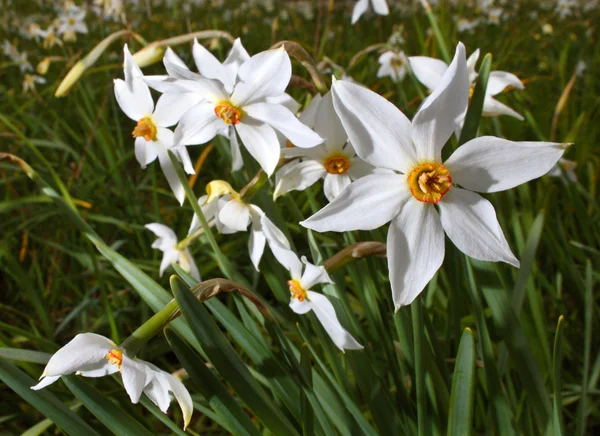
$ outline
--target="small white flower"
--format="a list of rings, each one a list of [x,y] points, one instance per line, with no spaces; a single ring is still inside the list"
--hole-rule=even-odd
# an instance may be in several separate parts
[[[168,266],[175,262],[179,264],[183,270],[187,272],[198,281],[201,280],[199,272],[194,260],[188,249],[181,250],[177,248],[178,241],[175,232],[165,225],[158,223],[151,223],[144,226],[154,233],[159,238],[152,244],[152,248],[163,251],[163,256],[159,271],[161,277]]]
[[[350,333],[345,330],[338,320],[334,307],[327,297],[311,290],[316,285],[321,283],[330,284],[334,283],[323,266],[319,267],[309,263],[305,257],[300,260],[294,252],[282,246],[274,245],[270,247],[279,263],[289,271],[291,278],[288,282],[291,295],[289,307],[297,314],[305,314],[312,310],[336,346],[342,351],[347,350],[358,350],[363,348]]]
[[[384,15],[384,16],[389,14],[389,9],[386,0],[358,0],[353,9],[352,18],[351,24],[355,24],[358,20],[368,9],[370,4],[377,15]]]
[[[35,93],[36,91],[36,84],[44,84],[46,83],[46,79],[40,76],[36,75],[34,75],[26,74],[23,81],[23,91],[24,93],[28,93],[30,92]]]
[[[76,12],[70,12],[63,14],[59,17],[59,22],[57,30],[58,35],[62,36],[67,41],[72,41],[76,40],[76,33],[87,34],[88,30],[84,20],[87,13],[83,10]]]
[[[185,100],[180,100],[178,94],[165,94],[159,98],[155,107],[149,88],[143,79],[143,74],[133,59],[126,44],[124,50],[125,57],[124,68],[125,80],[115,79],[114,84],[116,98],[120,107],[129,118],[138,122],[132,133],[135,138],[135,154],[138,161],[143,168],[158,158],[162,170],[177,200],[182,204],[185,198],[185,192],[168,155],[168,150],[172,151],[183,164],[185,171],[189,174],[194,174],[195,172],[186,147],[174,147],[173,132],[167,128],[176,124],[181,116],[190,107]]]
[[[107,338],[93,333],[79,334],[52,356],[44,370],[39,383],[30,389],[37,390],[44,388],[58,380],[61,376],[73,374],[80,375],[84,377],[100,377],[120,372],[125,389],[134,404],[138,403],[142,393],[146,394],[165,414],[170,402],[169,391],[173,393],[183,412],[185,429],[189,423],[193,412],[193,405],[191,397],[184,385],[175,377],[159,369],[149,362],[129,357],[126,351]]]
[[[523,121],[524,118],[514,110],[493,98],[510,86],[519,89],[524,89],[522,82],[512,73],[501,71],[492,71],[489,76],[484,102],[483,111],[483,116],[489,116],[508,115]],[[441,60],[422,56],[408,57],[410,67],[419,81],[428,88],[432,92],[440,85],[442,77],[448,68],[447,64]],[[480,54],[480,50],[478,49],[468,58],[467,62],[470,84],[470,97],[472,95],[478,74],[474,69]]]
[[[518,267],[519,262],[512,253],[499,224],[492,204],[475,192],[491,193],[512,188],[547,173],[564,153],[564,145],[544,142],[513,142],[493,137],[480,137],[463,144],[444,163],[441,157],[443,148],[466,109],[469,96],[469,73],[463,44],[459,42],[454,59],[441,78],[439,86],[424,102],[411,123],[393,104],[370,90],[342,81],[333,84],[332,91],[335,108],[359,156],[372,165],[397,171],[393,174],[372,174],[353,182],[331,203],[301,224],[316,231],[373,230],[391,221],[387,237],[388,259],[393,299],[397,308],[411,303],[440,268],[444,257],[444,234],[464,253],[475,259],[489,261],[503,261]]]
[[[380,55],[378,61],[380,65],[377,75],[378,78],[389,77],[395,82],[400,82],[404,80],[407,71],[406,68],[408,60],[402,51],[398,53],[393,51],[386,51]]]

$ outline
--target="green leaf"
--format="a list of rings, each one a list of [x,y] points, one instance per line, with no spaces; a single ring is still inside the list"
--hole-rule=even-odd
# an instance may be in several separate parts
[[[82,419],[74,413],[56,397],[46,389],[38,391],[31,390],[30,387],[36,384],[35,380],[28,376],[15,366],[0,358],[0,379],[9,387],[46,417],[50,419],[60,428],[68,434],[76,436],[86,435],[87,436],[99,436],[99,434]]]
[[[447,435],[471,435],[472,429],[474,402],[475,374],[475,358],[476,354],[474,341],[472,332],[468,328],[463,331],[456,360],[453,378],[450,402],[449,421]]]
[[[171,347],[182,364],[188,373],[191,381],[196,388],[205,398],[216,413],[223,421],[226,424],[225,429],[230,432],[237,435],[260,435],[260,433],[239,404],[226,390],[212,372],[206,366],[205,362],[182,340],[170,329],[165,329],[165,335]]]
[[[276,406],[259,385],[212,318],[210,317],[203,304],[196,300],[188,288],[179,277],[172,276],[171,281],[171,286],[176,299],[195,336],[200,343],[208,358],[215,368],[238,394],[247,406],[267,428],[277,434],[298,434],[297,430],[282,413],[280,408]]]
[[[141,436],[146,435],[150,436],[153,434],[135,419],[129,415],[120,407],[115,404],[106,396],[77,376],[63,376],[62,378],[67,386],[79,401],[103,424],[110,430],[117,435],[132,435]]]
[[[483,109],[486,90],[489,76],[491,69],[492,55],[488,53],[484,58],[480,67],[473,95],[469,105],[459,140],[459,146],[476,137],[478,131]]]
[[[555,337],[553,359],[553,383],[554,387],[553,396],[553,406],[551,426],[549,428],[552,430],[546,433],[549,435],[560,436],[564,434],[563,429],[564,427],[562,413],[562,386],[561,379],[562,357],[562,344],[563,338],[564,316],[560,315],[558,322]]]
[[[41,352],[30,350],[26,350],[11,348],[0,348],[0,357],[3,358],[12,360],[42,364],[47,364],[51,356],[49,353]]]

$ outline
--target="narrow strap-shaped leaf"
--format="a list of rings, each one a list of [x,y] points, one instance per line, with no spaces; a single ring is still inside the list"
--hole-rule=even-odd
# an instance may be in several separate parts
[[[171,281],[171,286],[176,299],[195,336],[200,343],[211,363],[237,393],[247,406],[267,428],[276,434],[298,434],[297,430],[268,396],[252,376],[250,372],[207,311],[203,304],[196,300],[188,288],[179,277],[172,276]]]
[[[561,379],[562,357],[562,346],[564,322],[564,316],[560,315],[558,322],[555,337],[553,359],[553,383],[554,387],[553,396],[553,407],[551,424],[546,434],[549,435],[560,436],[564,434],[563,429],[564,427],[562,413],[562,384]]]
[[[33,391],[29,388],[37,383],[34,380],[15,366],[0,358],[0,379],[11,389],[41,413],[51,420],[60,428],[68,434],[76,436],[84,435],[89,436],[99,436],[99,434],[81,418],[72,411],[48,390]]]
[[[459,141],[459,146],[476,137],[482,114],[486,90],[489,76],[491,69],[492,58],[491,54],[486,54],[482,62],[479,70],[476,84],[467,112]]]
[[[129,435],[142,436],[146,435],[151,436],[153,433],[146,428],[134,418],[126,413],[123,409],[119,407],[108,398],[79,377],[75,376],[67,376],[62,378],[71,391],[96,418],[116,435]]]
[[[475,359],[476,353],[473,335],[470,329],[465,329],[462,334],[455,365],[450,402],[449,420],[447,433],[449,436],[454,435],[462,435],[469,436],[472,432],[472,427],[474,404],[475,370]]]

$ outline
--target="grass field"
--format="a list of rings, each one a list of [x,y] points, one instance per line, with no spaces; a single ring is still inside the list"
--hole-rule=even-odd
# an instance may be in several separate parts
[[[119,345],[143,324],[144,343],[126,350],[181,378],[193,398],[194,414],[186,433],[195,434],[594,434],[600,429],[599,396],[600,365],[597,292],[600,279],[600,86],[599,7],[590,0],[567,9],[565,1],[496,2],[487,8],[468,2],[439,0],[428,15],[421,2],[390,1],[390,15],[367,13],[351,26],[353,1],[131,1],[120,14],[85,6],[87,32],[49,48],[49,38],[29,26],[36,22],[44,31],[61,12],[52,1],[1,1],[0,35],[6,55],[0,58],[0,327],[0,427],[2,434],[174,434],[182,434],[183,416],[175,403],[165,416],[147,397],[132,405],[119,377],[89,378],[69,376],[42,391],[31,391],[50,355],[83,331],[104,335]],[[325,87],[330,88],[333,76],[355,80],[389,100],[412,120],[428,91],[410,71],[401,82],[377,77],[379,55],[387,50],[443,59],[461,40],[468,55],[480,48],[480,65],[490,52],[492,69],[515,73],[526,87],[498,94],[498,99],[523,116],[522,121],[510,116],[483,117],[473,132],[512,140],[572,143],[563,158],[576,163],[573,176],[566,167],[513,189],[488,195],[507,240],[521,266],[478,261],[465,255],[447,239],[444,264],[415,302],[395,313],[386,260],[378,256],[325,262],[341,250],[356,242],[386,243],[386,228],[339,233],[310,231],[298,223],[328,204],[320,181],[305,190],[293,191],[274,200],[275,176],[260,179],[247,193],[287,237],[296,253],[329,268],[334,284],[316,288],[331,300],[341,323],[366,349],[340,353],[315,315],[301,316],[290,310],[289,275],[267,248],[257,271],[248,257],[248,233],[221,234],[206,230],[188,246],[203,280],[228,279],[258,296],[260,304],[229,290],[230,282],[219,281],[223,293],[200,304],[186,290],[197,282],[178,266],[159,276],[162,253],[151,246],[156,237],[145,225],[162,222],[184,240],[195,211],[188,200],[180,207],[156,161],[143,170],[136,159],[131,131],[136,124],[124,115],[115,99],[113,79],[123,78],[123,43],[134,53],[155,41],[207,30],[221,30],[199,41],[222,62],[237,36],[252,56],[282,41],[294,41],[306,50]],[[207,144],[187,147],[197,175],[186,176],[194,196],[200,198],[211,180],[226,180],[238,191],[253,180],[261,166],[243,149],[244,169],[233,172],[228,138],[217,136]],[[53,96],[68,71],[107,36],[123,30],[61,98]],[[294,76],[287,91],[304,109],[317,89],[303,63],[292,58]],[[145,323],[174,297],[185,315],[167,327]],[[190,37],[171,47],[189,67],[194,64]],[[144,75],[166,74],[160,58],[143,68]],[[459,145],[453,136],[444,150],[446,156]],[[8,154],[21,158],[30,167],[20,166]],[[25,90],[24,80],[37,84]]]

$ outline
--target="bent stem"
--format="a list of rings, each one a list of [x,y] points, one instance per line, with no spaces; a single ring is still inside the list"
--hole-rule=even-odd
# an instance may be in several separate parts
[[[271,47],[271,49],[276,49],[282,47],[286,50],[289,55],[299,61],[306,69],[309,73],[319,93],[323,95],[327,93],[328,89],[318,69],[316,62],[304,48],[298,43],[294,41],[285,40],[278,42]]]

